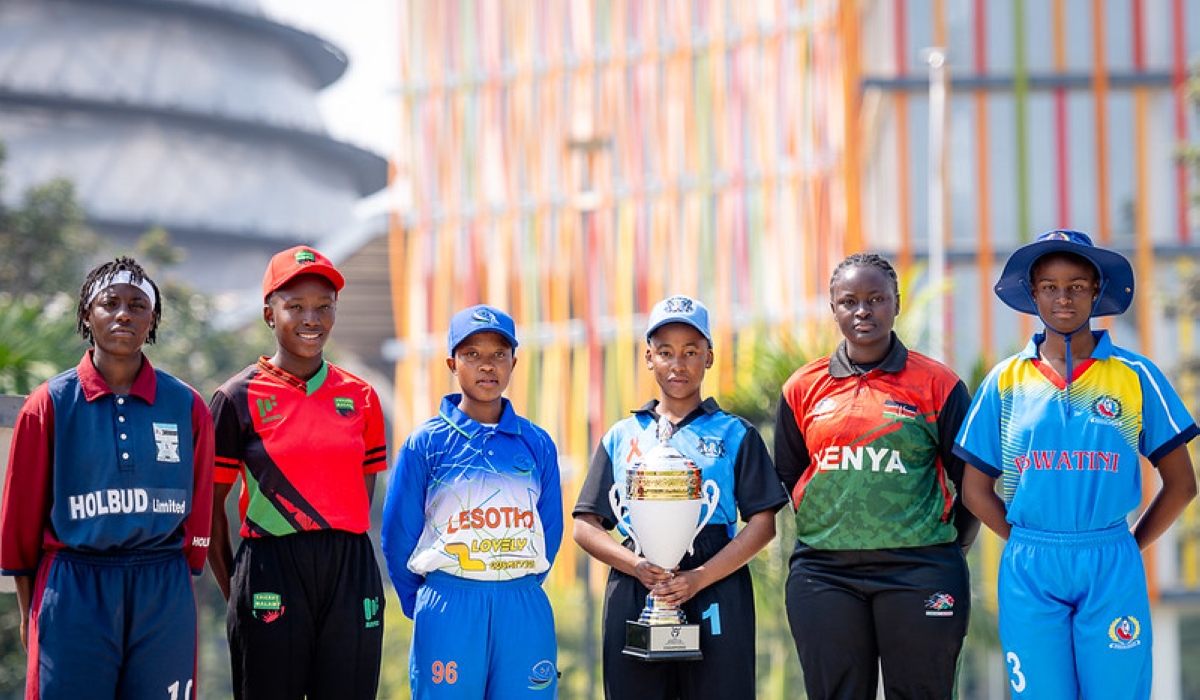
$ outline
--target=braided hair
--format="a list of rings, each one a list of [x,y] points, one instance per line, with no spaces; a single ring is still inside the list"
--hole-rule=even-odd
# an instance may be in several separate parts
[[[162,305],[162,294],[158,287],[136,260],[126,256],[120,256],[113,261],[104,263],[92,269],[84,280],[80,289],[77,307],[77,333],[90,344],[94,344],[91,328],[84,322],[91,302],[91,289],[96,288],[103,289],[109,285],[114,276],[121,272],[127,272],[134,284],[147,283],[154,289],[153,321],[145,343],[154,344],[156,340],[156,331],[161,319]]]
[[[886,258],[874,253],[855,253],[848,256],[836,266],[831,275],[829,286],[831,295],[834,284],[846,269],[857,267],[874,267],[885,273],[892,280],[894,293],[899,299],[899,286],[897,273],[891,264]]]

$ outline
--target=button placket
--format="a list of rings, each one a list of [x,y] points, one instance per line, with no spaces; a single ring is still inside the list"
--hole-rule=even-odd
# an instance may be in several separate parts
[[[120,469],[124,471],[133,470],[132,452],[133,450],[129,436],[124,424],[128,423],[126,414],[127,408],[126,397],[117,396],[115,400],[115,407],[116,413],[119,462]]]

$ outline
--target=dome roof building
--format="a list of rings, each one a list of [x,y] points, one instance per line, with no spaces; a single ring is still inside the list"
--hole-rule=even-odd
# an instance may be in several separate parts
[[[345,53],[324,39],[265,16],[257,0],[4,0],[0,8],[0,138],[7,150],[4,196],[15,199],[28,188],[60,176],[73,180],[89,226],[118,245],[127,245],[151,227],[162,226],[189,255],[181,273],[193,283],[213,292],[255,287],[269,254],[300,242],[317,243],[350,224],[356,202],[386,186],[386,160],[379,155],[329,137],[317,107],[318,92],[340,78],[348,67]]]

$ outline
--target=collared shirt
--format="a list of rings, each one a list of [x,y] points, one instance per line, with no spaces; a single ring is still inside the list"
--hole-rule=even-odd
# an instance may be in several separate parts
[[[283,371],[264,357],[220,386],[210,403],[216,427],[216,483],[231,484],[244,477],[239,503],[242,537],[280,536],[303,531],[333,529],[362,534],[370,528],[370,506],[363,477],[387,469],[385,424],[380,400],[373,388],[360,378],[328,362],[307,381]]]
[[[1098,531],[1121,523],[1140,504],[1142,493],[1139,453],[1153,463],[1195,437],[1200,431],[1164,375],[1150,360],[1114,345],[1107,331],[1096,331],[1096,347],[1088,359],[1075,368],[1069,384],[1036,354],[1044,335],[1038,333],[1021,352],[998,363],[982,383],[957,439],[956,454],[989,476],[1001,478],[1003,497],[1008,506],[1007,521],[1020,527],[1053,532]]]
[[[725,526],[731,538],[735,535],[739,513],[743,521],[762,511],[775,512],[787,502],[787,497],[775,475],[769,453],[758,431],[745,419],[722,410],[714,399],[707,398],[678,424],[667,442],[700,469],[702,481],[713,480],[721,493],[716,509],[708,524]],[[583,487],[573,511],[573,517],[585,513],[599,516],[606,528],[622,527],[612,509],[610,495],[614,484],[624,485],[626,472],[643,454],[658,444],[657,427],[659,417],[656,410],[659,401],[653,400],[634,410],[632,415],[616,423],[608,430],[594,454]]]
[[[797,539],[817,549],[858,550],[923,546],[953,542],[957,536],[953,511],[955,496],[950,484],[960,482],[963,462],[952,454],[953,440],[971,397],[962,382],[948,367],[919,353],[909,351],[893,333],[892,346],[880,365],[863,373],[850,361],[844,340],[832,356],[813,361],[795,372],[783,386],[776,427],[775,454],[779,477],[790,490],[796,511]]]
[[[543,579],[560,549],[563,531],[562,502],[557,450],[548,433],[516,413],[505,398],[499,422],[494,426],[480,424],[460,410],[461,394],[444,396],[437,415],[416,429],[399,449],[385,504],[382,528],[382,546],[389,573],[406,614],[412,616],[417,590],[428,573],[435,571],[478,581],[500,581],[535,575]]]
[[[34,389],[19,412],[12,438],[0,535],[0,567],[5,575],[34,575],[43,552],[67,549],[104,554],[182,550],[194,574],[203,571],[210,533],[212,488],[213,437],[211,416],[201,397],[190,386],[154,368],[145,357],[128,395],[114,394],[93,364],[91,349],[76,366]]]

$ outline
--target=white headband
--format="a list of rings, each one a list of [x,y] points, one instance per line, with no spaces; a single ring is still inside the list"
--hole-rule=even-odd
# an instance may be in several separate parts
[[[149,279],[144,277],[140,282],[134,282],[132,273],[127,270],[120,270],[109,277],[97,280],[89,290],[86,305],[90,306],[97,296],[106,289],[118,284],[129,284],[142,290],[148,297],[152,308],[157,304],[157,297],[154,288]]]

